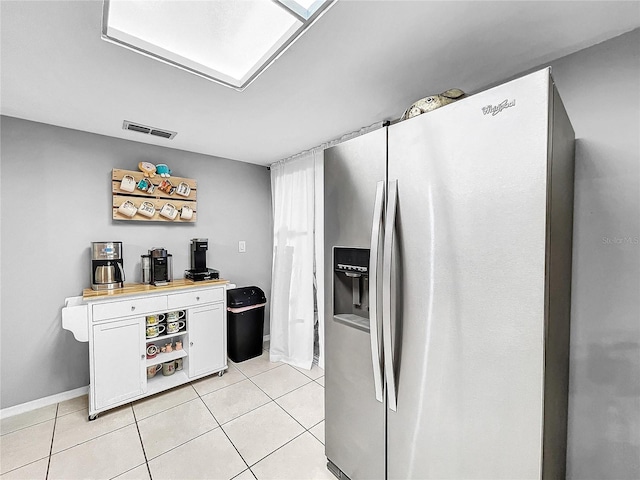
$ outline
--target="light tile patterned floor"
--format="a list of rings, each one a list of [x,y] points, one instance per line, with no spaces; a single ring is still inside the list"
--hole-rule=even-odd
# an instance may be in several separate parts
[[[0,479],[154,479],[266,480],[271,479],[334,479],[327,469],[324,451],[324,372],[316,366],[310,371],[279,363],[270,363],[267,351],[262,356],[237,364],[229,361],[229,370],[221,377],[214,375],[140,401],[100,414],[97,420],[88,423],[87,400],[85,396],[2,420],[0,428]]]

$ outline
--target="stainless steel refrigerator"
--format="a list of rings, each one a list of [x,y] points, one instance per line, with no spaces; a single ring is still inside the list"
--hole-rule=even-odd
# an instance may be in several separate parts
[[[325,151],[325,211],[326,345],[325,430],[328,467],[337,477],[353,479],[563,479],[565,473],[572,234],[574,133],[548,68],[471,96],[447,106],[342,143]]]

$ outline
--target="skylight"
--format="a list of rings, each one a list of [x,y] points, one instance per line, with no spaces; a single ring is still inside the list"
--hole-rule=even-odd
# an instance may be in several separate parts
[[[238,90],[243,90],[300,36],[336,0],[166,0],[160,1],[138,0],[104,0],[104,8],[102,37],[107,40]]]

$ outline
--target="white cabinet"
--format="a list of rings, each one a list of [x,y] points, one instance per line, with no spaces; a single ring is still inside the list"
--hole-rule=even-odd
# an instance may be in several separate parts
[[[214,373],[221,375],[227,367],[226,330],[226,287],[222,281],[215,285],[197,285],[176,287],[173,292],[171,287],[155,290],[147,290],[133,294],[112,294],[82,298],[86,305],[86,323],[69,320],[69,311],[63,312],[63,327],[72,331],[77,339],[89,340],[90,377],[89,418],[94,419],[100,412],[165,390]],[[155,336],[147,336],[147,319],[150,315],[163,318],[161,332]],[[183,369],[148,376],[147,369],[172,362]],[[169,312],[177,312],[182,323],[173,330],[168,328]],[[147,349],[151,344],[167,349],[148,359]],[[177,342],[182,344],[177,348]]]
[[[115,301],[98,304],[93,307],[93,321],[99,321],[107,319],[127,316],[144,314],[146,312],[151,312],[166,309],[167,305],[167,301],[164,295],[159,297],[141,298],[119,301]]]
[[[217,288],[215,289],[209,289],[169,295],[168,300],[168,309],[177,309],[187,307],[192,307],[198,305],[202,305],[215,302],[220,302],[224,301],[225,291],[223,288]]]
[[[94,325],[92,329],[92,380],[91,387],[95,405],[95,409],[100,410],[113,406],[124,400],[138,396],[144,393],[146,388],[146,372],[145,357],[143,353],[145,340],[144,318],[133,318],[128,320],[116,321]]]
[[[217,371],[226,365],[226,310],[221,302],[207,306],[195,308],[189,311],[189,377],[195,377]]]

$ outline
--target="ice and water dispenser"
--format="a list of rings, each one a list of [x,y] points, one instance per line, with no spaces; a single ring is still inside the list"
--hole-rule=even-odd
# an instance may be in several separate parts
[[[368,332],[369,328],[369,264],[370,250],[362,248],[334,247],[333,257],[334,267],[333,296],[334,320]]]

